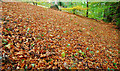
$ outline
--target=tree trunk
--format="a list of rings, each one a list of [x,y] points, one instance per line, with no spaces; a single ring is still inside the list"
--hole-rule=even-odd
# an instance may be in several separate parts
[[[106,15],[107,8],[106,10],[105,8],[103,17],[104,19],[102,20],[106,21],[107,16]],[[107,6],[107,4],[106,2],[104,6]]]
[[[87,1],[87,8],[86,17],[88,17],[88,0]]]

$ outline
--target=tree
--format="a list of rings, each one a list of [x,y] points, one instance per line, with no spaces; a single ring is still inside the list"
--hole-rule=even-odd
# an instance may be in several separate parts
[[[87,1],[87,8],[86,17],[88,17],[88,0]]]

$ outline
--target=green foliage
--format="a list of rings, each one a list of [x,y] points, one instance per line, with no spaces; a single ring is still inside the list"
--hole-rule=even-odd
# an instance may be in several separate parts
[[[88,17],[91,18],[97,19],[100,20],[104,20],[106,22],[112,22],[113,19],[115,19],[116,23],[116,25],[119,25],[120,22],[119,19],[116,18],[120,18],[119,15],[120,17],[120,13],[116,11],[118,11],[118,9],[116,8],[120,7],[120,2],[89,2],[88,4],[88,9],[89,7],[88,12]],[[67,5],[67,8],[73,8],[77,6],[79,6],[83,8],[85,8],[87,5],[85,2],[72,2],[72,5],[71,2],[67,3],[64,4]],[[75,10],[74,13],[79,15],[86,16],[86,10]],[[66,10],[69,12],[73,13],[73,10]]]
[[[120,18],[118,18],[116,24],[120,30]]]
[[[74,23],[77,25],[79,23]]]
[[[51,4],[46,2],[37,2],[38,5],[42,5],[50,8]]]
[[[2,42],[2,44],[7,44],[9,42],[5,39],[3,39]]]
[[[65,52],[63,52],[61,53],[62,57],[65,57]]]
[[[92,28],[89,30],[92,31],[94,29]]]
[[[88,17],[91,18],[100,20],[104,20],[106,22],[110,22],[115,21],[117,26],[119,26],[120,24],[119,25],[120,21],[120,18],[119,20],[120,16],[120,11],[117,10],[120,10],[120,2],[88,2],[88,9],[89,7],[88,12]],[[79,10],[81,9],[72,10],[74,8],[78,6],[84,9],[85,8],[87,7],[87,3],[85,2],[79,1],[81,2],[61,2],[61,6],[69,8],[70,10],[62,10],[65,11],[79,15],[86,16],[86,14],[87,10]],[[42,5],[50,8],[51,4],[55,4],[55,2],[50,3],[46,2],[38,2],[37,1],[38,5]],[[60,5],[60,2],[58,2],[58,5]]]
[[[116,23],[117,27],[118,26],[120,25],[120,21],[119,19]]]

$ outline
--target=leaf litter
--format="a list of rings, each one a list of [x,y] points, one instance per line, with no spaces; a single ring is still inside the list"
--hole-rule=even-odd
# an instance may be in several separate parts
[[[50,9],[46,9],[26,3],[18,2],[10,2],[4,3],[3,1],[3,12],[2,17],[4,22],[6,22],[7,23],[3,24],[3,29],[1,30],[5,33],[2,34],[3,38],[2,43],[2,53],[3,57],[0,57],[0,59],[2,58],[3,59],[2,64],[2,70],[9,69],[88,69],[92,68],[109,69],[120,69],[119,67],[118,48],[119,47],[118,42],[118,34],[116,30],[116,29],[109,27],[113,25],[102,24],[99,22],[94,21],[87,18],[81,17],[63,12]],[[88,23],[85,25],[83,24]]]

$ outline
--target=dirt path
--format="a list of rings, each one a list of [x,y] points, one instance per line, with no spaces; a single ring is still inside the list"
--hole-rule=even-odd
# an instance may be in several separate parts
[[[10,68],[15,69],[25,69],[23,68],[30,69],[51,69],[49,68],[56,69],[66,68],[69,69],[88,69],[92,68],[109,69],[120,69],[119,67],[118,48],[118,41],[119,37],[118,33],[116,29],[109,27],[113,25],[102,24],[99,22],[87,18],[79,17],[78,16],[59,11],[44,8],[26,3],[14,3],[10,2],[12,3],[3,3],[3,11],[2,20],[4,21],[3,26],[3,32],[2,34],[4,39],[2,45],[3,43],[2,49],[3,47],[2,54],[4,55],[3,60],[3,65],[2,69]],[[5,60],[5,56],[6,54],[6,58]]]

